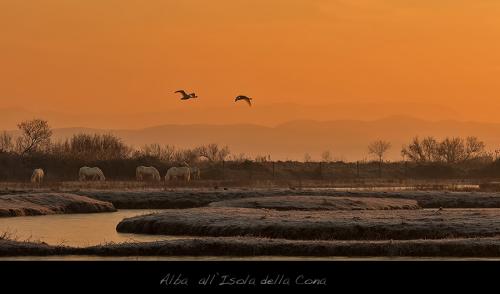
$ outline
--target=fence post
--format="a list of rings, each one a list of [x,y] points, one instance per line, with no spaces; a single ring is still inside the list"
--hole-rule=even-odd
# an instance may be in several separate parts
[[[275,178],[275,163],[273,160],[272,165],[272,176],[274,180]]]
[[[356,161],[357,178],[358,176],[358,179],[360,175],[359,170],[359,161]]]

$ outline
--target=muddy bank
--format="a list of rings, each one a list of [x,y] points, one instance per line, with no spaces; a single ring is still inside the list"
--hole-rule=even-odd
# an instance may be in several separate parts
[[[76,249],[62,246],[54,246],[43,243],[37,242],[29,242],[10,240],[5,240],[0,238],[0,256],[37,256],[60,255],[66,255],[74,253]]]
[[[54,214],[77,213],[112,212],[117,210],[115,208],[111,203],[97,200],[83,196],[66,193],[23,193],[25,194],[5,195],[0,195],[0,217],[26,216]]]
[[[210,203],[210,207],[227,207],[250,208],[260,208],[280,210],[304,210],[308,211],[323,210],[382,210],[405,209],[418,209],[420,208],[415,200],[403,199],[380,198],[358,197],[341,197],[319,196],[275,196],[273,197],[247,198],[234,200],[229,200]]]
[[[476,257],[481,256],[500,256],[500,239],[468,239],[389,241],[298,241],[279,239],[253,238],[243,238],[214,238],[177,240],[137,244],[120,244],[89,248],[82,250],[88,254],[124,256],[137,255],[178,256],[288,256],[472,256]]]
[[[157,214],[140,216],[124,219],[117,226],[117,232],[133,233],[199,236],[243,236],[277,238],[300,240],[365,240],[414,239],[425,238],[429,239],[471,237],[488,237],[500,234],[500,209],[473,209],[415,210],[325,211],[282,211],[261,209],[209,207],[180,210],[170,210]]]
[[[137,190],[133,191],[117,191],[91,190],[73,191],[73,193],[90,197],[99,200],[113,203],[115,207],[126,209],[165,209],[201,207],[208,206],[211,202],[260,197],[283,196],[314,196],[347,197],[390,198],[415,200],[421,208],[500,208],[500,193],[490,192],[458,192],[436,191],[340,191],[329,189],[304,189],[300,190],[284,189],[239,189],[231,188],[227,190],[188,189],[169,191],[160,190],[152,191]]]
[[[462,239],[387,241],[299,241],[276,239],[235,237],[237,238],[205,238],[183,239],[157,242],[112,244],[81,248],[58,246],[51,246],[40,243],[19,242],[7,240],[0,240],[0,256],[59,256],[64,255],[127,256],[278,256],[331,257],[335,256],[346,257],[364,256],[377,257],[397,256],[420,257],[500,257],[500,238]]]

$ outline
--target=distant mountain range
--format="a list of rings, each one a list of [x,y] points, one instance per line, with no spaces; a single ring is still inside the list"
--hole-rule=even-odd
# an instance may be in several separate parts
[[[424,136],[431,135],[440,138],[448,136],[477,136],[487,144],[488,149],[492,150],[500,147],[500,124],[468,122],[461,122],[449,120],[434,122],[409,117],[395,116],[382,119],[366,121],[352,120],[319,121],[309,120],[298,120],[285,123],[272,127],[249,124],[230,124],[226,125],[200,124],[183,125],[171,124],[134,130],[118,129],[68,128],[55,129],[54,137],[60,139],[68,137],[75,133],[112,133],[118,135],[127,143],[138,147],[147,143],[169,144],[181,147],[190,147],[202,144],[213,143],[228,145],[234,153],[245,153],[252,156],[269,154],[274,159],[295,159],[302,160],[305,153],[309,153],[313,159],[319,159],[322,152],[329,149],[335,159],[344,160],[357,160],[368,159],[367,146],[372,140],[383,139],[391,142],[393,147],[388,153],[388,159],[400,159],[401,146],[409,141],[413,136]]]
[[[127,143],[138,147],[147,143],[169,144],[181,147],[189,147],[213,142],[230,146],[233,153],[245,153],[252,156],[269,154],[273,159],[303,159],[305,153],[309,153],[313,159],[318,159],[323,151],[330,150],[336,160],[360,160],[369,158],[367,152],[367,145],[376,138],[390,141],[393,146],[388,154],[389,159],[400,159],[401,146],[407,143],[415,135],[423,136],[432,135],[438,137],[475,135],[485,142],[490,150],[500,148],[500,123],[463,122],[459,115],[447,107],[427,104],[387,104],[334,103],[327,105],[301,105],[289,103],[261,105],[257,103],[252,108],[242,105],[223,107],[204,108],[194,104],[180,104],[179,109],[171,109],[162,113],[114,114],[82,114],[76,115],[45,111],[39,113],[25,110],[20,108],[0,109],[0,129],[14,130],[18,121],[37,117],[46,118],[55,129],[54,136],[56,140],[66,138],[75,133],[113,133],[121,137]],[[85,126],[68,128],[66,126]],[[402,114],[395,117],[394,113]]]
[[[321,121],[344,120],[373,120],[396,115],[416,117],[427,120],[448,119],[464,120],[460,115],[447,106],[421,103],[393,103],[383,102],[379,103],[339,102],[321,105],[306,105],[290,103],[259,104],[260,100],[255,100],[253,107],[239,104],[230,104],[226,106],[206,106],[206,104],[192,103],[179,103],[176,107],[166,108],[160,105],[155,112],[120,113],[68,113],[52,111],[31,111],[21,108],[8,108],[0,109],[0,129],[14,129],[19,121],[39,117],[48,120],[52,126],[59,128],[77,126],[93,128],[118,129],[137,129],[152,126],[171,124],[254,124],[268,126],[274,126],[292,120],[310,120]]]

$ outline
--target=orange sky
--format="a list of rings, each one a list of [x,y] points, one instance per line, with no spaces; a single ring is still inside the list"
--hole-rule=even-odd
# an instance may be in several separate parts
[[[20,107],[32,111],[46,111],[79,114],[103,113],[120,114],[147,112],[161,113],[177,109],[190,115],[186,102],[201,107],[244,107],[232,104],[235,95],[245,94],[255,98],[255,108],[276,103],[320,104],[335,103],[382,103],[389,108],[396,103],[434,103],[450,108],[457,112],[457,119],[499,122],[500,92],[500,1],[494,0],[183,0],[43,0],[1,0],[0,5],[0,108]],[[180,101],[173,92],[179,88],[193,89],[201,98],[197,101]],[[378,110],[364,109],[353,118],[363,119],[367,114]],[[207,116],[224,115],[225,109],[211,112]],[[283,119],[295,119],[294,114],[280,113]],[[259,122],[259,117],[244,116],[251,122]],[[137,119],[137,126],[148,123]],[[425,115],[420,109],[416,116]]]

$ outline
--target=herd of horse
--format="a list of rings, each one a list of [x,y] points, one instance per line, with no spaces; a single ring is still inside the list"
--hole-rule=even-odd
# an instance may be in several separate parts
[[[165,181],[180,180],[188,182],[191,180],[196,180],[200,179],[200,169],[197,167],[191,167],[186,165],[179,167],[172,167],[168,169],[164,178]],[[102,170],[98,167],[90,167],[84,166],[79,169],[79,181],[105,181],[106,179]],[[160,182],[161,180],[160,172],[154,166],[138,166],[136,169],[136,180],[141,181],[145,181],[147,180]],[[31,182],[37,184],[42,184],[45,174],[42,168],[38,168],[33,171],[31,178]]]

